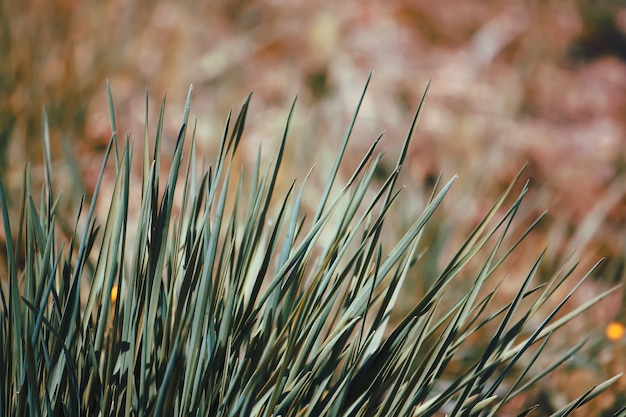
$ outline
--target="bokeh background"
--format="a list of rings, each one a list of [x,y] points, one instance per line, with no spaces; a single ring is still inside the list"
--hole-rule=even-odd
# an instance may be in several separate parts
[[[520,216],[522,226],[549,208],[547,216],[508,266],[509,277],[502,291],[508,297],[544,247],[548,247],[541,272],[547,277],[562,264],[580,258],[579,277],[601,257],[605,260],[572,301],[572,307],[624,280],[626,233],[626,1],[617,0],[556,0],[534,1],[438,0],[284,1],[280,0],[154,1],[0,0],[0,169],[6,188],[19,197],[24,162],[29,161],[34,182],[43,180],[41,143],[42,107],[46,108],[51,131],[54,182],[64,191],[63,207],[72,213],[83,191],[93,189],[103,152],[111,136],[105,83],[108,78],[114,96],[119,133],[142,142],[147,89],[150,119],[155,122],[164,91],[168,90],[164,151],[171,154],[189,84],[195,84],[192,112],[197,118],[198,152],[210,156],[216,149],[229,107],[240,105],[251,90],[254,94],[241,163],[252,161],[260,144],[269,156],[281,134],[291,101],[298,95],[298,107],[283,173],[286,182],[303,175],[316,162],[320,173],[330,164],[371,68],[375,70],[348,153],[347,170],[354,166],[375,137],[385,130],[382,147],[388,151],[382,169],[391,168],[426,84],[432,83],[402,180],[407,186],[390,229],[401,232],[420,211],[438,175],[460,177],[429,233],[430,250],[444,260],[526,163],[521,183],[529,179],[532,188]],[[618,291],[561,335],[556,348],[568,349],[583,335],[590,336],[589,348],[549,378],[524,401],[541,404],[541,413],[563,404],[604,379],[624,370],[626,343],[624,337],[608,338],[604,332],[608,322],[625,323],[623,291]],[[626,404],[624,381],[584,410],[590,415],[601,415]],[[412,282],[399,309],[407,308],[420,291],[420,282]],[[437,263],[417,266],[425,276],[438,269]],[[0,228],[0,250],[4,244],[4,230]]]

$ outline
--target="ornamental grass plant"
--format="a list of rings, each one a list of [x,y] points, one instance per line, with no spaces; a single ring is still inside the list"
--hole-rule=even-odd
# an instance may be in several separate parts
[[[428,202],[401,237],[389,246],[382,237],[395,203],[403,197],[399,178],[426,95],[421,100],[393,170],[382,182],[376,179],[381,158],[377,138],[345,181],[339,172],[367,84],[329,173],[311,170],[305,179],[292,181],[285,193],[276,186],[296,102],[290,109],[274,158],[268,163],[259,154],[249,172],[236,164],[250,102],[249,96],[238,113],[228,114],[217,154],[205,165],[196,154],[196,122],[190,118],[190,88],[168,176],[161,175],[165,98],[156,124],[146,116],[142,155],[134,155],[131,137],[118,137],[112,94],[108,95],[112,133],[93,196],[83,201],[68,238],[59,232],[59,196],[52,191],[49,129],[44,115],[43,143],[46,174],[41,188],[33,184],[26,166],[17,219],[10,215],[9,199],[0,180],[0,202],[6,239],[7,265],[0,293],[0,416],[439,416],[541,415],[534,405],[513,401],[583,348],[583,338],[547,366],[536,366],[555,334],[609,294],[603,293],[566,312],[563,307],[588,275],[566,266],[545,282],[536,277],[543,255],[528,260],[527,276],[518,283],[518,291],[504,305],[494,304],[494,295],[507,274],[500,269],[541,218],[520,233],[513,222],[529,187],[512,182],[436,275],[427,278],[415,273],[415,265],[432,256],[421,238],[456,179],[437,179]],[[392,324],[391,312],[408,280],[429,283],[409,313]],[[616,382],[618,374],[552,414],[568,416]],[[106,219],[95,215],[104,172],[112,172],[115,179]],[[465,356],[478,333],[490,335],[479,355]],[[306,187],[309,176],[319,176],[326,185],[318,192]],[[140,158],[142,177],[136,180],[131,170],[132,160]],[[312,191],[318,206],[308,211],[302,201]],[[578,282],[563,297],[562,285],[567,279]],[[139,213],[133,213],[133,200],[140,200]]]

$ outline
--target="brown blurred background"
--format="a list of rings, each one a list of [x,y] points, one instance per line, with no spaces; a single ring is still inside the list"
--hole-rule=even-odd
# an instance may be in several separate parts
[[[419,212],[437,175],[461,175],[430,238],[434,249],[457,242],[477,222],[522,166],[529,163],[522,180],[530,179],[532,188],[521,218],[528,220],[549,208],[549,214],[510,267],[513,278],[527,271],[543,246],[548,246],[544,270],[549,274],[572,254],[583,261],[579,276],[600,257],[607,258],[578,296],[578,303],[624,280],[626,205],[626,1],[609,0],[499,1],[466,0],[258,1],[152,1],[0,0],[0,171],[7,189],[18,194],[25,160],[32,164],[34,182],[41,180],[41,113],[45,105],[51,128],[54,182],[65,192],[69,210],[75,207],[82,190],[93,188],[103,151],[110,137],[105,81],[109,79],[115,100],[119,134],[142,140],[146,88],[149,93],[149,115],[155,122],[163,92],[168,89],[164,153],[171,152],[189,83],[196,85],[192,113],[197,116],[199,152],[210,155],[216,148],[229,107],[239,105],[250,90],[254,92],[243,158],[255,156],[259,143],[270,153],[281,133],[290,103],[298,93],[299,101],[284,177],[303,177],[309,166],[328,164],[351,116],[371,66],[375,70],[350,150],[357,159],[381,131],[386,131],[382,147],[389,151],[384,163],[391,166],[428,80],[433,82],[402,180],[409,185],[394,228],[400,232]],[[612,320],[625,321],[620,292],[571,329],[572,340],[565,337],[561,347],[571,346],[583,331],[593,337],[591,353],[546,382],[551,388],[535,395],[547,408],[623,369],[624,340],[609,341],[601,330]],[[620,384],[612,394],[594,402],[593,414],[620,404]]]

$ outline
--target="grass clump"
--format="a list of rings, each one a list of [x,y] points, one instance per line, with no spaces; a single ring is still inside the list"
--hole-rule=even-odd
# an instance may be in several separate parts
[[[154,150],[150,156],[147,115],[142,159],[143,173],[141,184],[131,181],[132,150],[128,140],[120,146],[109,92],[112,135],[86,218],[77,218],[68,242],[57,234],[57,200],[51,190],[48,129],[44,120],[44,151],[47,173],[38,209],[26,169],[18,223],[10,223],[8,201],[0,180],[0,200],[7,243],[7,284],[2,287],[0,317],[0,415],[177,416],[361,416],[498,415],[509,402],[583,347],[581,342],[548,367],[532,368],[554,332],[606,296],[602,294],[569,311],[561,310],[578,285],[546,312],[546,307],[574,268],[556,274],[546,283],[534,283],[541,257],[531,266],[516,295],[503,306],[493,306],[494,289],[485,285],[532,228],[508,245],[505,237],[526,192],[526,186],[507,207],[515,182],[504,192],[460,248],[407,315],[395,326],[390,325],[390,314],[407,278],[421,255],[420,236],[455,180],[437,186],[422,213],[391,248],[381,244],[381,234],[394,202],[401,196],[396,182],[425,99],[420,103],[394,170],[381,185],[373,181],[380,159],[375,141],[346,183],[339,183],[339,170],[358,112],[358,106],[314,210],[307,213],[302,205],[307,179],[280,196],[276,186],[294,107],[290,111],[273,163],[264,169],[258,156],[249,179],[232,164],[243,135],[250,97],[234,119],[229,114],[215,162],[203,172],[196,168],[195,129],[189,129],[190,89],[168,178],[160,178],[164,99],[157,125]],[[491,341],[461,372],[448,372],[448,365],[466,350],[473,336],[489,329]],[[103,173],[113,164],[115,180],[108,216],[102,224],[94,215]],[[472,261],[482,266],[459,298],[449,291]],[[617,375],[554,414],[566,416],[606,389]],[[142,197],[137,225],[129,223],[129,203],[135,194]],[[83,285],[89,285],[88,297],[80,299]],[[183,149],[190,149],[189,158],[183,158]],[[128,239],[133,226],[136,239]]]

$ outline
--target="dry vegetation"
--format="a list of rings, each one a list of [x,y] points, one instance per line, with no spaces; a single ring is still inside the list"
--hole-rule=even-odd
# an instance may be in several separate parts
[[[382,146],[397,151],[427,81],[433,82],[402,179],[408,185],[403,205],[394,217],[398,231],[421,209],[438,174],[461,176],[435,229],[429,231],[429,251],[452,246],[474,226],[525,162],[524,179],[531,179],[531,191],[520,217],[527,223],[548,207],[549,213],[509,268],[513,285],[500,291],[514,291],[529,262],[548,246],[543,269],[551,271],[572,257],[581,259],[581,272],[602,257],[606,260],[584,287],[571,307],[624,280],[626,215],[626,27],[626,4],[622,1],[556,0],[543,2],[386,0],[294,2],[262,1],[166,2],[137,1],[83,2],[72,0],[0,1],[0,153],[5,184],[18,193],[24,160],[32,161],[34,180],[41,180],[41,110],[45,105],[49,116],[54,164],[53,181],[63,192],[67,211],[76,210],[81,190],[94,188],[99,162],[110,135],[105,83],[108,77],[115,97],[119,131],[139,134],[143,128],[145,87],[150,91],[149,111],[154,121],[163,89],[168,89],[168,109],[182,109],[189,83],[196,85],[194,112],[198,116],[198,152],[210,156],[219,145],[208,140],[219,137],[228,108],[241,102],[250,90],[254,91],[242,164],[251,163],[259,144],[274,150],[291,100],[298,93],[299,102],[285,164],[281,172],[287,182],[304,175],[314,162],[323,173],[349,120],[370,66],[375,72],[350,149],[360,156],[380,131],[386,130]],[[608,340],[603,330],[610,321],[626,322],[622,292],[617,293],[565,330],[556,346],[566,350],[584,333],[591,337],[587,348],[524,401],[541,403],[543,413],[564,404],[581,392],[624,369],[626,339]],[[591,415],[600,415],[626,403],[624,381],[584,409]],[[172,154],[180,115],[170,110],[164,152]],[[408,283],[410,290],[419,295],[419,285]],[[441,265],[417,265],[425,271]]]

